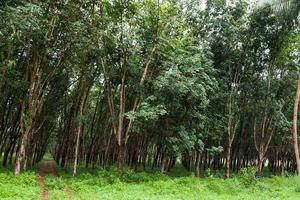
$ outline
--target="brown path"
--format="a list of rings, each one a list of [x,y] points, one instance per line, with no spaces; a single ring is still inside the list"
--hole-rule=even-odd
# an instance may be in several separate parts
[[[42,200],[46,200],[48,195],[48,190],[46,186],[45,185],[45,178],[47,175],[51,175],[52,176],[57,177],[58,175],[55,163],[54,161],[45,161],[41,167],[39,168],[38,173],[39,174],[38,179],[38,183],[42,189],[43,190],[41,194],[41,198]],[[72,195],[70,189],[66,187],[65,188],[64,190],[68,198],[68,199],[72,199]]]
[[[45,185],[45,176],[47,175],[51,175],[56,177],[57,176],[57,172],[54,161],[45,161],[41,167],[40,167],[38,172],[39,176],[38,178],[38,182],[43,191],[42,190],[41,198],[42,200],[46,200],[47,199],[48,191],[47,187]]]

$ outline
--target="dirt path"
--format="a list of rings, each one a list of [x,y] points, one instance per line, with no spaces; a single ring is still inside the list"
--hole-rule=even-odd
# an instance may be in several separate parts
[[[55,163],[54,161],[45,161],[41,167],[39,168],[38,172],[39,176],[38,177],[38,183],[42,189],[43,190],[41,194],[41,198],[42,200],[46,200],[48,195],[48,190],[46,186],[45,185],[45,178],[47,175],[51,175],[52,176],[57,177],[58,175]],[[72,196],[70,189],[67,187],[66,186],[64,190],[66,194],[66,195],[68,198],[69,199],[73,199]]]

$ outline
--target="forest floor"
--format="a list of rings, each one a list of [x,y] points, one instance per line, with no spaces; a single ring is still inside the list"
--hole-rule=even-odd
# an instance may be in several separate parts
[[[44,162],[43,163],[39,168],[38,171],[38,183],[41,188],[42,188],[41,199],[44,200],[48,199],[48,194],[49,192],[47,187],[45,184],[46,175],[47,176],[51,176],[57,178],[58,176],[57,168],[55,162],[51,160],[48,160]],[[70,189],[66,186],[64,186],[64,191],[68,199],[72,199],[72,195]]]
[[[55,165],[55,161],[45,160],[34,169],[24,172],[18,177],[13,176],[11,167],[6,168],[0,167],[0,199],[15,200],[37,200],[45,198],[48,200],[67,200],[69,199],[80,200],[180,200],[267,200],[271,199],[278,200],[300,200],[300,177],[287,175],[283,176],[269,176],[258,179],[253,176],[251,170],[244,170],[239,174],[235,174],[233,178],[226,180],[223,179],[223,174],[217,172],[213,173],[209,170],[204,171],[201,178],[194,177],[191,173],[178,166],[168,173],[163,175],[149,169],[145,172],[141,171],[137,172],[129,169],[120,174],[115,168],[107,170],[95,169],[87,169],[83,167],[79,167],[77,176],[73,177],[70,170],[65,171]]]
[[[38,174],[39,174],[38,178],[38,182],[40,186],[42,189],[41,199],[44,200],[46,200],[47,199],[48,191],[47,187],[45,185],[45,176],[47,175],[51,175],[57,177],[57,171],[55,165],[56,164],[52,161],[45,161],[41,166],[39,169]]]

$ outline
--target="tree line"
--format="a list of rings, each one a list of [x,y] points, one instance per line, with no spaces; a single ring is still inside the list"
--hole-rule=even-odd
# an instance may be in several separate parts
[[[193,170],[198,177],[204,169],[224,170],[227,178],[234,172],[250,166],[257,166],[257,176],[261,176],[265,165],[273,174],[300,171],[300,161],[297,166],[295,156],[299,158],[297,139],[297,111],[300,89],[297,85],[300,48],[300,35],[297,20],[300,4],[292,0],[289,7],[276,9],[269,5],[258,7],[249,5],[247,1],[239,0],[232,3],[223,0],[197,1],[151,0],[45,0],[6,0],[0,4],[0,155],[3,165],[15,164],[15,175],[40,161],[46,152],[50,151],[57,163],[64,168],[72,168],[75,176],[78,164],[94,168],[116,166],[121,170],[126,166],[136,169],[158,169],[163,173],[172,169],[178,161],[188,170]]]

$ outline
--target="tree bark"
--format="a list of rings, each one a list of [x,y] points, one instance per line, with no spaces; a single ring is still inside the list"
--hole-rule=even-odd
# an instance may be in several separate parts
[[[118,146],[118,156],[117,158],[118,170],[121,170],[122,171],[124,166],[125,156],[126,150],[126,146],[125,141],[121,141],[120,145],[119,143]]]
[[[15,164],[14,173],[15,176],[19,176],[20,174],[21,169],[21,165],[24,160],[25,156],[25,149],[27,142],[28,136],[28,132],[26,129],[26,123],[24,122],[25,108],[25,104],[23,100],[21,107],[20,122],[21,129],[20,146],[17,152],[18,152],[16,156],[16,160]]]
[[[77,128],[76,139],[75,154],[74,158],[73,171],[73,176],[75,176],[77,172],[77,168],[78,156],[79,148],[80,138],[82,130],[82,127],[81,123],[80,123]],[[82,111],[82,108],[79,109]],[[80,113],[82,113],[81,111]]]
[[[228,144],[226,156],[226,165],[225,174],[225,178],[229,178],[230,176],[230,171],[231,155],[232,143],[230,137],[228,140]]]
[[[82,132],[83,126],[81,119],[80,120],[77,125],[76,130],[76,141],[75,152],[74,159],[73,172],[73,176],[75,176],[77,172],[77,168],[78,156],[79,151],[80,137]],[[89,91],[90,87],[86,87],[84,83],[83,82],[82,90],[82,94],[80,98],[80,101],[79,108],[77,116],[80,116],[80,118],[83,114],[83,112],[85,104]]]
[[[195,175],[196,177],[200,177],[200,170],[201,156],[201,152],[197,151],[196,159],[195,166]]]
[[[259,153],[258,164],[258,168],[256,174],[257,177],[260,177],[262,175],[262,171],[264,166],[264,157],[263,153]]]
[[[163,155],[163,158],[161,164],[160,171],[161,173],[165,173],[166,164],[167,160],[167,156],[165,155]]]
[[[294,102],[293,120],[293,144],[295,156],[297,168],[297,174],[300,175],[300,161],[299,152],[298,141],[297,126],[298,108],[300,93],[300,75],[298,75],[298,79],[297,88],[296,94]]]

